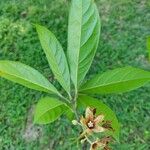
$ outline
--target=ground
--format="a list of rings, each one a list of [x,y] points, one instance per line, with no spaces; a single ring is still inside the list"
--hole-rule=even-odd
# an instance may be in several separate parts
[[[70,3],[66,0],[27,0],[23,1],[19,0],[0,0],[0,60],[5,59],[20,61],[35,68],[41,72],[54,83],[56,87],[60,87],[56,81],[54,81],[46,59],[39,42],[33,23],[38,23],[46,26],[54,32],[66,51],[67,36],[68,8]],[[118,67],[130,65],[148,70],[150,70],[150,64],[148,61],[148,54],[146,50],[146,38],[150,33],[150,0],[95,0],[98,6],[101,18],[102,26],[100,42],[95,58],[87,78],[92,76],[94,73],[101,72]],[[70,138],[74,137],[76,133],[72,126],[68,128],[69,121],[65,119],[65,117],[50,125],[38,126],[33,126],[32,120],[34,107],[40,97],[46,94],[31,90],[30,90],[22,86],[0,78],[0,150],[54,150],[52,149],[61,150],[76,149],[74,145],[70,145]],[[150,100],[150,83],[141,88],[128,93],[117,95],[101,96],[100,98],[116,112],[118,119],[121,125],[120,142],[112,145],[112,148],[116,150],[149,150],[150,132],[149,133]]]

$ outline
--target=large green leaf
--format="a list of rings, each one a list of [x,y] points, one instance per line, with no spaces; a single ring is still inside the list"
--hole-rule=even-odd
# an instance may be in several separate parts
[[[105,120],[113,121],[112,122],[112,128],[115,130],[113,131],[109,131],[108,133],[114,136],[114,139],[115,137],[118,141],[119,139],[120,126],[116,116],[114,112],[106,105],[101,101],[97,99],[87,96],[83,95],[79,95],[78,100],[78,107],[84,109],[85,111],[86,107],[89,107],[96,108],[96,111],[97,115],[102,113],[103,114],[105,115]]]
[[[55,98],[50,97],[46,97],[41,99],[40,99],[36,107],[34,118],[34,122],[40,124],[45,124],[50,123],[56,120],[57,119],[68,109],[66,104],[62,102]]]
[[[120,68],[105,72],[106,73],[96,75],[95,77],[88,81],[81,87],[80,91],[81,93],[98,94],[102,94],[119,93],[126,92],[140,87],[150,81],[150,72],[135,68],[131,67],[123,67],[125,68]]]
[[[100,33],[100,20],[98,11],[94,2],[94,0],[72,0],[70,12],[68,30],[68,52],[67,50],[68,56],[68,62],[69,60],[71,78],[75,86],[76,90],[79,86],[84,78],[89,69],[95,54],[98,45]]]
[[[33,89],[50,93],[59,94],[55,87],[40,73],[36,70],[28,66],[18,62],[10,61],[0,61],[0,76],[12,81],[18,83],[27,87]]]
[[[68,66],[65,54],[64,53],[63,49],[61,45],[57,39],[56,39],[55,35],[46,28],[42,26],[38,25],[36,25],[36,27],[39,37],[42,47],[45,53],[48,60],[50,66],[56,78],[65,90],[69,93],[70,91],[70,78]]]

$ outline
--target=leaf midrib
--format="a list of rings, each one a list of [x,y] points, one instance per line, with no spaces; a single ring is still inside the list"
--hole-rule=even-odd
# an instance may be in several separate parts
[[[49,65],[51,68],[51,63],[49,59],[50,57],[51,59],[51,54],[54,61],[52,62],[55,64],[55,68],[57,69],[53,69],[55,73],[57,76],[58,80],[60,80],[60,83],[63,88],[68,92],[70,91],[70,89],[68,85],[68,84],[65,83],[67,82],[65,76],[64,78],[62,68],[57,64],[59,63],[57,58],[54,52],[51,47],[52,46],[48,46],[48,47],[45,47],[45,48],[47,52],[45,52],[46,54]],[[62,46],[58,40],[52,32],[48,30],[48,31],[52,38],[53,37],[55,39],[56,45],[54,45],[58,47],[56,49],[59,47],[60,49],[60,53],[62,59],[63,55],[62,53],[64,53],[65,60],[66,58],[66,57]],[[65,68],[68,67],[68,63],[66,67],[65,65]],[[51,51],[49,51],[49,47],[51,49]],[[57,54],[58,50],[56,50],[56,52]],[[61,60],[60,58],[59,62]],[[43,50],[45,51],[44,48]]]
[[[103,84],[99,86],[95,86],[88,88],[81,89],[80,91],[91,90],[89,89],[99,88],[103,86],[109,86],[115,84],[126,82],[131,81],[141,80],[139,79],[143,80],[141,79],[145,80],[143,79],[150,79],[150,77],[146,77],[148,78],[143,78],[131,80],[125,80],[121,82],[122,81],[117,82],[113,82],[109,84],[110,83],[106,84]]]
[[[78,52],[77,66],[76,71],[76,91],[78,88],[78,79],[79,65],[80,52],[81,46],[81,40],[82,32],[82,28],[83,14],[83,1],[81,2],[82,4],[81,10],[82,8],[81,13],[81,22],[80,26],[81,24],[80,31],[80,37],[79,41],[80,39],[80,44]]]
[[[16,78],[21,78],[19,79],[23,80],[27,82],[30,82],[35,85],[46,89],[46,90],[51,91],[55,93],[57,93],[55,91],[51,90],[46,87],[40,85],[36,83],[29,80],[27,80],[21,77],[11,74],[4,72],[0,71],[3,73],[7,75],[9,75]]]

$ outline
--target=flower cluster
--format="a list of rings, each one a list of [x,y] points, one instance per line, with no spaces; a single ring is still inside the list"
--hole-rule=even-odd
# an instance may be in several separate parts
[[[90,150],[98,150],[96,149],[100,148],[104,150],[110,150],[109,145],[108,147],[109,142],[113,139],[110,136],[104,137],[100,139],[94,139],[94,142],[92,142],[89,138],[91,135],[92,137],[94,133],[100,133],[104,132],[108,130],[112,130],[113,132],[113,129],[111,125],[111,121],[105,121],[104,119],[104,115],[102,114],[98,114],[100,115],[96,116],[96,109],[94,108],[95,109],[88,107],[86,108],[85,117],[82,116],[79,122],[75,120],[72,121],[73,124],[76,125],[78,124],[82,126],[83,131],[80,136],[81,143],[85,143],[83,142],[88,141],[90,144],[91,145]]]

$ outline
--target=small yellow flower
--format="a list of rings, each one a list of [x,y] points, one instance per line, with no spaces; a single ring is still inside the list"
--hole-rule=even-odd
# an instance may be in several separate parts
[[[80,121],[82,125],[82,126],[86,127],[86,133],[90,133],[95,132],[95,133],[104,132],[106,130],[105,127],[100,126],[99,124],[103,122],[104,118],[104,115],[99,115],[96,117],[95,118],[96,109],[93,109],[89,107],[87,107],[85,115],[85,118],[82,116],[80,120]]]
[[[102,148],[104,149],[102,150],[111,150],[108,146],[109,142],[112,140],[111,137],[106,137],[104,138],[100,139],[102,140],[98,140],[96,141],[91,144],[90,150],[97,150],[99,148],[103,149]]]

